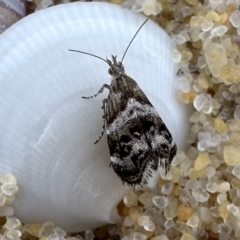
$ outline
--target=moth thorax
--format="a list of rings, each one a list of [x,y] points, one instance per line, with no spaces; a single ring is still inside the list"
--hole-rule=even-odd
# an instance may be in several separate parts
[[[125,70],[124,72],[124,67],[122,63],[123,62],[117,62],[116,56],[112,56],[112,61],[111,61],[107,59],[107,63],[108,62],[110,67],[108,71],[108,73],[112,76],[122,76],[120,75],[124,74]]]

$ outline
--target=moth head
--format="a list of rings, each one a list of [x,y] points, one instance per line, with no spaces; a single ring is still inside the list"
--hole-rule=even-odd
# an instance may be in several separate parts
[[[124,72],[124,67],[122,63],[123,62],[117,62],[117,56],[112,56],[112,61],[107,59],[107,63],[108,63],[110,67],[108,71],[108,73],[112,76],[119,76],[123,75],[125,71]]]

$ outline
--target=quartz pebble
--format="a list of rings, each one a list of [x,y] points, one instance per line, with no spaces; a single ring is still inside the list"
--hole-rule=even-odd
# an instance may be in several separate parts
[[[208,67],[210,71],[214,77],[219,77],[222,67],[226,65],[227,63],[227,55],[226,50],[221,44],[215,43],[210,43],[206,48],[204,51],[205,56]]]
[[[199,202],[203,202],[202,203],[207,201],[209,198],[209,194],[207,192],[200,189],[196,189],[198,190],[193,190],[192,193],[193,197]]]
[[[217,191],[220,192],[226,192],[230,190],[230,183],[225,181],[226,182],[222,182],[218,184],[218,186]]]
[[[152,200],[154,204],[154,205],[160,209],[165,209],[168,204],[168,198],[163,196],[154,196],[152,199]]]
[[[137,206],[138,200],[138,196],[137,194],[133,192],[129,192],[124,198],[123,200],[126,206],[131,207]]]
[[[133,238],[131,239],[136,240],[146,240],[147,238],[147,236],[146,235],[139,232],[134,232],[133,234]]]
[[[229,19],[231,23],[235,28],[239,28],[240,26],[240,11],[238,10],[234,10],[236,11],[233,11]]]
[[[224,155],[224,159],[227,165],[232,166],[236,166],[240,164],[240,148],[237,146],[231,145],[227,145],[229,146],[225,146],[223,150]]]
[[[208,153],[199,153],[196,159],[195,158],[194,166],[195,170],[199,170],[198,171],[203,169],[210,164],[211,161],[210,160]]]
[[[233,84],[240,83],[240,68],[237,67],[224,65],[225,66],[221,66],[220,75],[221,80],[227,84]]]
[[[178,207],[177,212],[177,216],[180,221],[186,221],[184,222],[188,221],[188,220],[191,216],[193,212],[193,209],[187,204],[182,204]]]
[[[186,224],[191,227],[194,228],[198,227],[200,223],[200,220],[198,215],[195,211],[188,220]]]
[[[235,165],[232,171],[233,175],[237,177],[239,180],[240,178],[240,165],[236,165],[236,167]]]
[[[152,240],[169,240],[169,238],[165,235],[158,235],[160,236],[156,236],[152,238],[150,239]]]

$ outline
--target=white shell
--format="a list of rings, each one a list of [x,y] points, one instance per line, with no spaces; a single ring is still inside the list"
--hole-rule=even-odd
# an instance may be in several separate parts
[[[110,83],[110,77],[107,72],[108,68],[107,64],[100,60],[89,56],[68,51],[68,49],[81,50],[101,56],[110,58],[112,54],[121,58],[129,42],[139,27],[146,18],[115,5],[104,3],[73,3],[61,5],[40,11],[25,18],[10,28],[0,36],[0,156],[0,174],[10,172],[16,176],[18,181],[20,190],[13,205],[15,209],[15,214],[22,222],[43,222],[49,220],[68,231],[79,231],[100,226],[107,223],[113,223],[119,220],[115,207],[129,188],[121,186],[123,185],[110,166],[110,158],[105,135],[97,145],[93,144],[101,132],[103,123],[102,114],[102,99],[107,96],[107,91],[93,99],[87,100],[80,97],[95,94],[104,83]],[[170,40],[166,33],[154,23],[149,20],[139,33],[133,42],[124,60],[126,72],[137,81],[165,122],[179,147],[182,148],[186,137],[189,115],[186,109],[175,97],[174,81],[175,77],[175,68],[170,57],[172,50]]]

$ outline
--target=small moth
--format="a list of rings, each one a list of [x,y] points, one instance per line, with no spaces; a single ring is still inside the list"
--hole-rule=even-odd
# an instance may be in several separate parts
[[[95,97],[102,92],[105,88],[109,90],[108,98],[104,99],[102,108],[104,113],[103,117],[104,123],[102,132],[95,144],[100,140],[106,130],[111,162],[110,164],[123,183],[133,187],[137,185],[143,186],[148,184],[148,180],[153,170],[157,170],[159,166],[165,167],[166,174],[169,171],[170,165],[173,159],[176,154],[177,148],[169,131],[159,115],[146,96],[135,81],[125,73],[124,67],[122,63],[128,49],[137,34],[147,21],[147,19],[140,27],[130,42],[120,62],[118,61],[116,56],[112,56],[112,61],[92,54],[76,50],[68,50],[85,54],[101,59],[109,65],[108,73],[113,77],[110,85],[104,84],[98,92],[98,93],[92,96],[83,98],[87,99]]]

